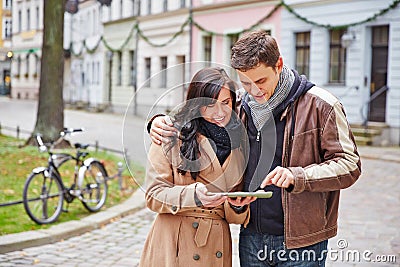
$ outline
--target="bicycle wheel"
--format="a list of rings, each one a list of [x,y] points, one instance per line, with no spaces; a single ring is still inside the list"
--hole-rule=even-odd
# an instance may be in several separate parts
[[[31,173],[25,183],[23,191],[23,202],[25,210],[29,217],[38,224],[48,224],[57,220],[62,211],[63,199],[63,195],[62,186],[59,180],[54,176],[46,177],[43,171],[39,173]]]
[[[92,161],[86,169],[84,173],[83,179],[79,186],[81,191],[81,200],[86,209],[92,212],[96,212],[105,204],[107,196],[108,188],[106,177],[106,172],[102,164],[96,161]]]

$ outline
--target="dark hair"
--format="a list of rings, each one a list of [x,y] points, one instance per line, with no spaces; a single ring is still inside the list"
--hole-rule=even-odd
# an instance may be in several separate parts
[[[275,39],[266,32],[262,30],[251,32],[244,35],[236,42],[232,48],[231,59],[231,63],[232,67],[241,71],[246,71],[252,69],[256,67],[261,63],[265,64],[268,67],[275,67],[280,55],[279,49]]]
[[[192,179],[196,180],[200,169],[199,162],[196,160],[200,158],[200,151],[197,136],[202,119],[200,112],[200,108],[210,104],[215,103],[223,86],[226,85],[230,91],[232,102],[232,112],[234,112],[236,101],[236,84],[233,80],[229,78],[225,71],[221,68],[217,67],[210,67],[199,70],[193,77],[188,89],[186,101],[182,107],[173,118],[174,126],[180,131],[179,138],[182,142],[180,149],[180,153],[181,161],[178,167],[178,173],[185,175],[187,171],[190,171]],[[176,143],[176,138],[174,138],[171,143],[168,150],[172,148]]]

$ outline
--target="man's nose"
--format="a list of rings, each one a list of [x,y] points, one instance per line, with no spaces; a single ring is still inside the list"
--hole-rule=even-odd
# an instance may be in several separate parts
[[[256,95],[261,91],[259,87],[254,84],[251,84],[250,93],[252,95]]]

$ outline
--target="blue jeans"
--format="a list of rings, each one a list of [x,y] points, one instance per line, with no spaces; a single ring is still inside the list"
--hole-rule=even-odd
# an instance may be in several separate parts
[[[327,254],[327,247],[328,241],[326,240],[310,246],[297,249],[288,249],[284,247],[284,236],[277,236],[257,233],[249,230],[242,227],[239,239],[239,254],[241,267],[258,267],[265,266],[290,267],[294,266],[303,267],[324,267]]]

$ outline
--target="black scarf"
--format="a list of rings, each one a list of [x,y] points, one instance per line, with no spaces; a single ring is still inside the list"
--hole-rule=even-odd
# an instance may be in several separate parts
[[[211,139],[210,142],[214,151],[215,152],[221,166],[222,166],[225,161],[230,154],[232,150],[237,148],[240,146],[243,127],[237,116],[233,113],[231,118],[229,122],[225,127],[221,127],[213,123],[207,121],[200,117],[200,126],[199,130],[201,134],[202,134],[209,139]]]

